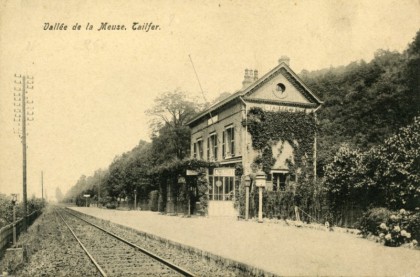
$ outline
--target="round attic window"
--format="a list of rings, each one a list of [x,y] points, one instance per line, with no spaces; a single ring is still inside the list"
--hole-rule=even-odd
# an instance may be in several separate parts
[[[276,89],[279,93],[283,93],[286,89],[285,85],[283,83],[279,83],[276,85]]]
[[[286,86],[282,83],[277,83],[273,89],[273,92],[275,96],[279,98],[283,98],[286,97]]]

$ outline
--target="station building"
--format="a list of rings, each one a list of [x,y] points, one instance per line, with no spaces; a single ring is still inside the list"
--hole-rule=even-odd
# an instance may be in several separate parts
[[[188,122],[191,132],[191,158],[215,162],[220,166],[207,169],[209,203],[208,208],[209,216],[235,216],[239,213],[234,209],[235,185],[240,180],[241,176],[235,176],[235,169],[238,165],[242,165],[243,175],[251,174],[252,163],[259,152],[253,149],[251,137],[244,122],[247,118],[247,113],[251,107],[259,107],[267,111],[285,111],[292,112],[299,111],[314,112],[319,108],[322,102],[302,81],[292,70],[289,65],[289,58],[283,56],[279,61],[278,65],[259,79],[257,70],[246,69],[241,89],[220,102],[216,103],[198,115]],[[290,179],[286,159],[293,159],[293,149],[289,143],[280,141],[277,145],[272,145],[273,155],[277,160],[267,178],[266,185],[267,190],[283,190]]]

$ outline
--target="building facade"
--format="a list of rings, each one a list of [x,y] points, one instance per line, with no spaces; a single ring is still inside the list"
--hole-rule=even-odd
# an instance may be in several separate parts
[[[314,112],[319,108],[322,102],[300,79],[289,66],[289,61],[288,57],[282,57],[276,67],[260,78],[257,70],[245,70],[244,78],[241,89],[225,99],[213,105],[192,119],[188,124],[191,130],[191,154],[192,158],[215,162],[220,166],[213,168],[209,168],[207,173],[209,204],[208,208],[209,216],[234,216],[238,214],[233,207],[233,201],[235,197],[235,186],[240,180],[241,176],[235,175],[235,169],[239,166],[243,172],[243,176],[251,173],[254,159],[259,154],[252,146],[252,139],[244,123],[247,119],[247,112],[255,106],[267,111],[285,111],[293,113],[297,111]],[[270,190],[283,190],[286,186],[291,177],[286,163],[286,159],[293,160],[293,149],[288,142],[279,141],[276,145],[272,146],[273,156],[276,157],[276,162],[267,177],[266,188]]]

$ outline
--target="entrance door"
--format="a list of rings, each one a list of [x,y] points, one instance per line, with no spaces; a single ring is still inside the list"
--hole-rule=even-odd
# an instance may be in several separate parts
[[[218,176],[209,176],[209,200],[224,201],[229,201],[234,200],[234,177]]]

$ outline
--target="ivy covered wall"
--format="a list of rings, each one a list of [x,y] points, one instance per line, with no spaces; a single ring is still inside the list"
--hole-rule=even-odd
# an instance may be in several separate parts
[[[260,108],[251,108],[247,115],[247,119],[243,122],[251,136],[253,149],[258,150],[258,155],[254,161],[257,165],[261,165],[264,172],[268,175],[276,161],[273,155],[273,146],[277,144],[281,141],[287,142],[292,146],[294,159],[288,161],[290,173],[296,174],[302,178],[313,178],[314,138],[316,130],[316,123],[314,113],[308,113],[304,111],[292,112],[279,111],[279,112],[264,111]]]
[[[252,147],[257,153],[253,162],[255,167],[260,167],[268,175],[276,162],[276,158],[273,154],[273,147],[277,147],[284,144],[278,142],[286,142],[293,148],[293,159],[286,159],[289,172],[292,176],[296,176],[295,182],[291,182],[285,191],[264,191],[263,209],[266,216],[273,217],[289,218],[293,215],[292,211],[294,205],[299,205],[305,210],[311,210],[314,214],[319,213],[322,208],[320,204],[320,191],[317,191],[317,187],[314,183],[314,140],[317,128],[315,114],[304,111],[289,112],[285,111],[265,111],[257,106],[248,110],[247,119],[242,122],[251,136],[252,142]],[[257,190],[251,186],[250,215],[252,216],[257,214],[258,201]],[[245,198],[244,196],[245,190],[242,186],[239,190],[239,207],[244,207]],[[281,154],[281,148],[274,151]],[[244,210],[240,209],[242,215]]]

